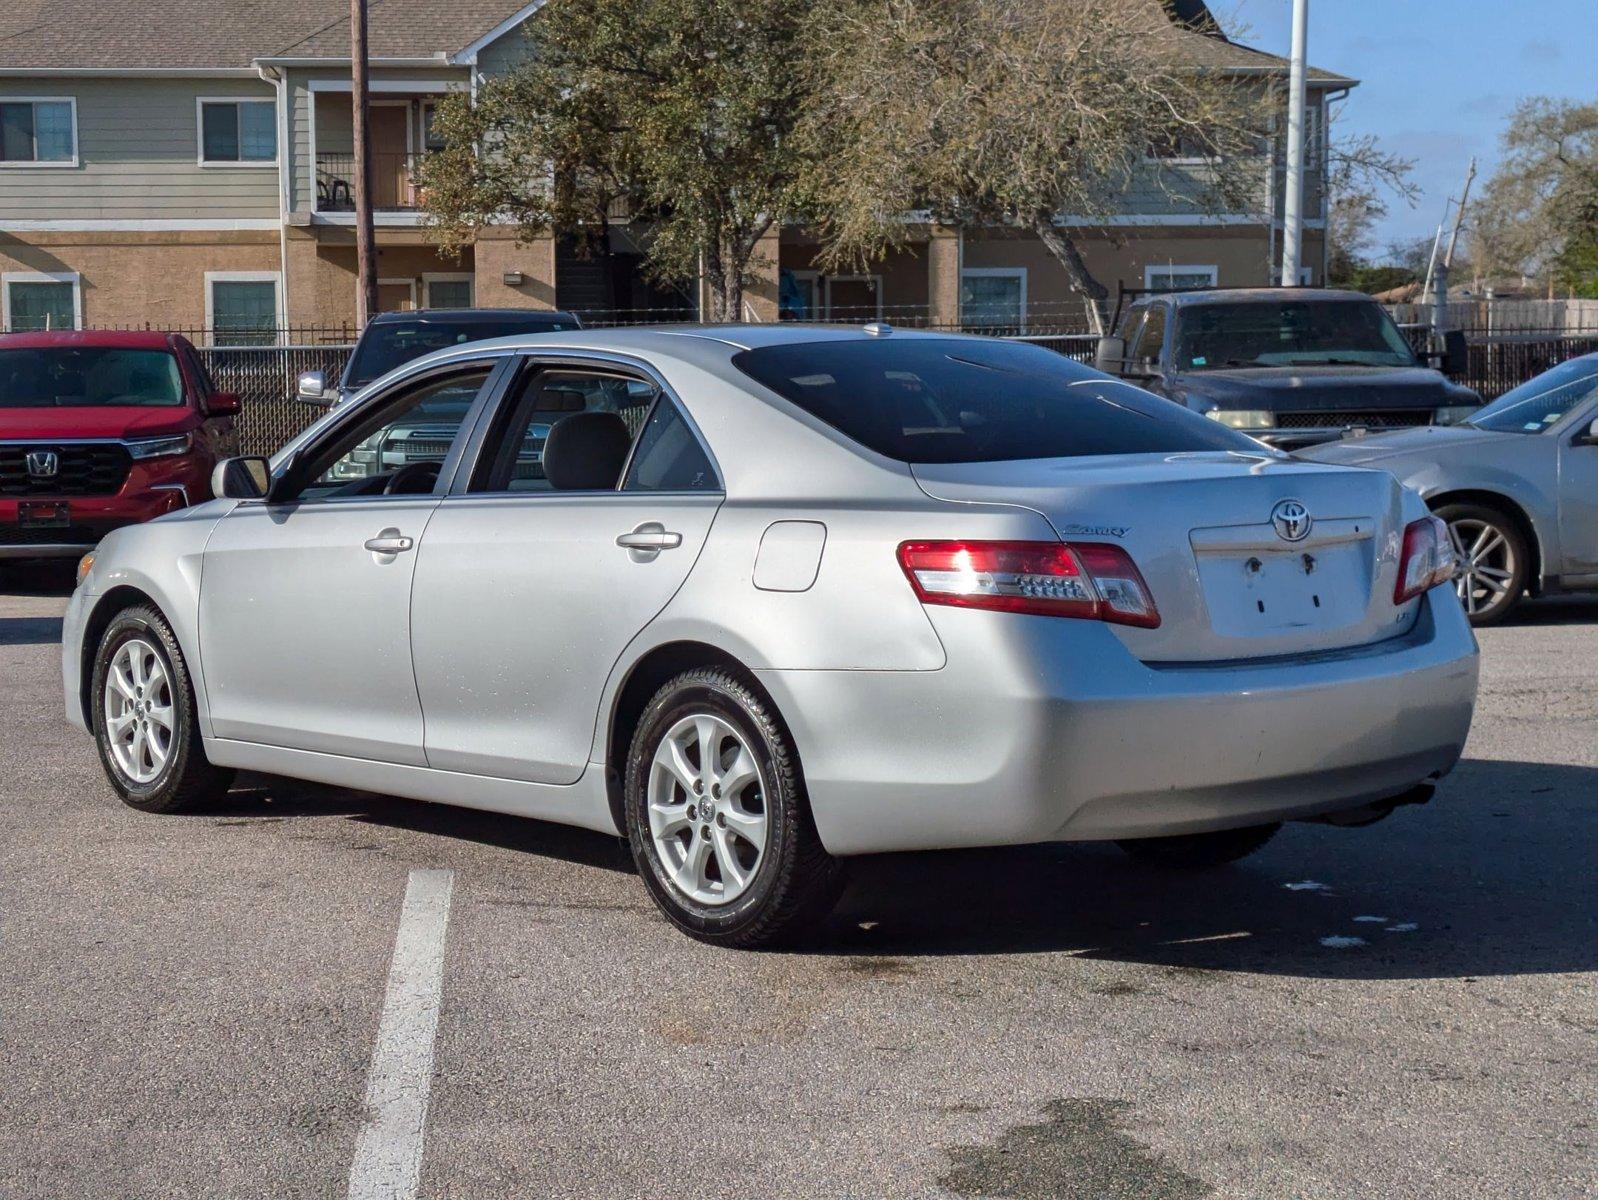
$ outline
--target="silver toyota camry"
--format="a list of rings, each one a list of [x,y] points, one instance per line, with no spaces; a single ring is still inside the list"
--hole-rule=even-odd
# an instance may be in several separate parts
[[[1187,868],[1228,862],[1262,845],[1285,819],[1362,825],[1427,796],[1462,753],[1477,688],[1477,647],[1453,588],[1450,540],[1419,497],[1384,472],[1294,461],[1202,417],[1041,348],[995,340],[888,330],[758,326],[548,334],[459,346],[406,365],[333,411],[271,459],[232,459],[217,468],[217,500],[108,537],[82,569],[65,624],[63,667],[68,717],[94,736],[113,789],[133,808],[164,813],[207,802],[241,768],[567,823],[627,837],[646,888],[673,923],[701,939],[745,947],[768,942],[824,912],[838,894],[847,857],[884,851],[1113,839],[1135,856]]]
[[[1456,425],[1423,427],[1347,439],[1299,452],[1316,461],[1385,469],[1422,495],[1449,527],[1461,568],[1455,584],[1473,624],[1487,625],[1505,618],[1526,594],[1598,590],[1598,353],[1569,360],[1517,387]]]

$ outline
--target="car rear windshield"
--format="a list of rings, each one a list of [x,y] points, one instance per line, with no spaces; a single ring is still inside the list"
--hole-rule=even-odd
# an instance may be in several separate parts
[[[805,343],[746,350],[732,360],[744,373],[858,443],[885,456],[908,463],[966,463],[1095,455],[1226,450],[1261,451],[1260,444],[1172,403],[1090,369],[1049,349],[997,340],[908,338]]]
[[[545,315],[495,317],[469,321],[428,321],[380,322],[372,324],[360,340],[346,382],[347,386],[361,386],[412,360],[428,353],[468,342],[536,332],[555,332],[574,327],[572,323],[553,320]]]
[[[0,408],[39,408],[97,406],[161,407],[182,405],[185,390],[177,360],[173,353],[157,350],[86,347],[37,347],[0,350]]]
[[[1192,304],[1178,308],[1175,363],[1178,370],[1210,370],[1243,367],[1306,366],[1353,366],[1402,367],[1415,365],[1414,355],[1403,335],[1378,303],[1355,300],[1309,300],[1305,301],[1254,301]]]

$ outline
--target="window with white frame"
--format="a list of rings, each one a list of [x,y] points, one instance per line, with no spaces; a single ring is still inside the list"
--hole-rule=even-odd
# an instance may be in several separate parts
[[[1218,286],[1218,268],[1210,265],[1161,264],[1145,267],[1144,285],[1146,289],[1160,291],[1176,291]]]
[[[276,109],[273,101],[202,99],[198,101],[199,121],[200,159],[205,164],[266,164],[277,160]]]
[[[70,98],[0,98],[0,165],[76,165],[76,102]]]
[[[1022,328],[1026,321],[1026,270],[1022,268],[967,268],[961,272],[960,309],[962,324],[968,327],[991,327]]]
[[[436,275],[424,275],[424,307],[431,309],[456,309],[473,307],[473,276],[463,274],[453,275],[440,274]]]
[[[79,276],[75,273],[43,273],[17,272],[0,275],[0,298],[3,302],[4,329],[9,332],[77,329],[81,321],[81,297]]]
[[[206,274],[206,306],[207,320],[213,345],[266,345],[275,341],[278,325],[278,292],[279,278],[276,273],[212,272]]]

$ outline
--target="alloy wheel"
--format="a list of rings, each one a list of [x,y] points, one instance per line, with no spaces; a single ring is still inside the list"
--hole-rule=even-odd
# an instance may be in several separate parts
[[[767,848],[768,829],[764,779],[753,750],[743,734],[724,718],[708,712],[685,716],[670,727],[656,748],[649,770],[646,798],[650,835],[660,861],[673,885],[694,902],[713,906],[731,903],[746,891],[755,878]]]
[[[1503,529],[1488,521],[1473,517],[1461,517],[1449,523],[1449,531],[1460,566],[1455,586],[1468,614],[1472,617],[1513,600],[1511,590],[1518,571],[1515,547]]]
[[[135,637],[119,645],[105,677],[103,701],[106,735],[113,761],[126,778],[137,784],[147,784],[159,777],[173,751],[176,724],[171,681],[164,660],[151,643]]]

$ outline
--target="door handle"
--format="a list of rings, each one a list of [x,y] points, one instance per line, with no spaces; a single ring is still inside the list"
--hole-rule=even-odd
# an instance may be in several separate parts
[[[668,531],[658,522],[643,522],[632,531],[616,537],[616,544],[628,550],[629,558],[636,563],[647,563],[657,558],[661,550],[675,548],[682,544],[682,534],[672,531]]]
[[[412,538],[400,534],[396,528],[384,529],[379,535],[364,542],[364,549],[379,554],[396,554],[413,550],[414,542]]]
[[[616,545],[630,550],[647,551],[655,551],[679,547],[682,542],[682,534],[665,530],[659,524],[647,523],[628,533],[616,537]]]

